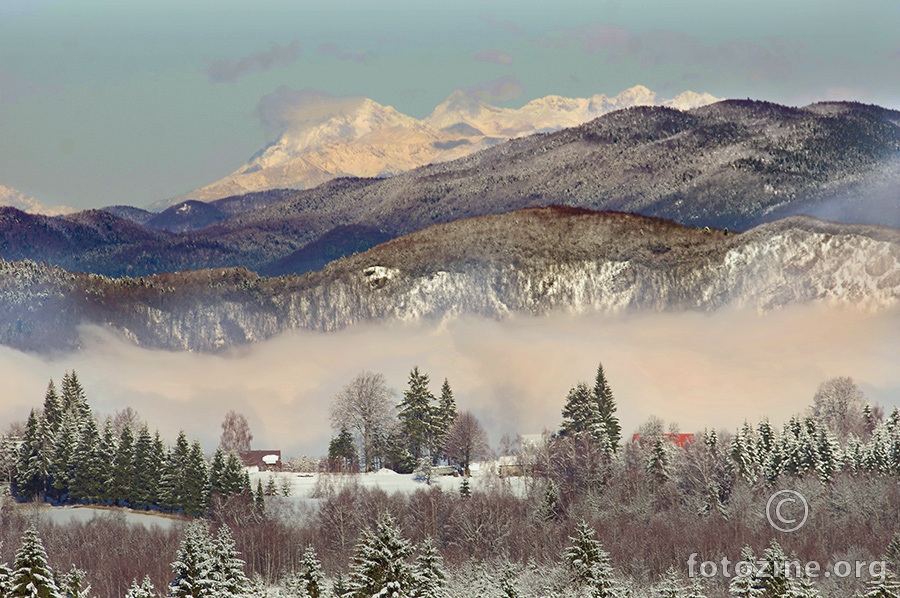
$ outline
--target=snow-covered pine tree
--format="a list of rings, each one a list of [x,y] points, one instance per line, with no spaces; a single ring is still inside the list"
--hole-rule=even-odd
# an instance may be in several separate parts
[[[133,501],[133,487],[135,464],[135,440],[130,425],[126,422],[122,429],[118,444],[112,472],[111,489],[111,496],[114,504],[122,506],[130,506]]]
[[[701,580],[695,577],[692,581],[691,586],[685,598],[707,598],[702,586]]]
[[[7,595],[11,598],[65,598],[60,592],[54,580],[53,572],[48,563],[47,555],[42,542],[35,529],[31,527],[24,533],[21,546],[17,552],[11,579],[11,592]]]
[[[183,509],[187,498],[187,474],[190,449],[185,432],[181,429],[174,446],[170,448],[166,455],[159,486],[159,492],[160,504],[165,510],[178,511]]]
[[[460,488],[460,494],[462,498],[469,498],[471,495],[471,488],[470,483],[468,477],[464,477],[461,483]]]
[[[450,386],[447,378],[445,378],[442,384],[440,397],[438,401],[435,438],[434,447],[434,452],[445,458],[443,451],[444,444],[447,433],[457,414],[457,408],[452,390]]]
[[[214,582],[214,586],[212,595],[218,598],[226,598],[243,596],[249,588],[249,581],[244,572],[244,561],[240,558],[235,546],[235,542],[228,526],[224,524],[219,527],[213,546],[213,560],[212,571]]]
[[[312,546],[308,546],[305,550],[300,565],[300,570],[293,583],[299,588],[302,596],[310,598],[323,598],[325,591],[325,579],[318,556],[315,550]]]
[[[824,484],[828,483],[834,475],[840,472],[844,459],[840,444],[831,431],[826,426],[822,426],[817,430],[816,443],[816,471],[821,482]]]
[[[653,587],[653,596],[656,598],[683,598],[687,589],[683,584],[681,579],[674,567],[669,567],[662,577],[660,583]]]
[[[749,546],[745,546],[742,550],[741,555],[741,560],[748,565],[740,571],[736,571],[729,585],[729,592],[732,597],[737,598],[762,598],[766,596],[764,587],[757,578],[758,570],[756,564],[756,558]]]
[[[70,570],[62,576],[61,584],[59,584],[60,593],[66,598],[88,598],[90,594],[90,584],[85,585],[86,572],[79,569],[73,564]]]
[[[446,580],[446,575],[443,569],[443,559],[434,545],[432,538],[426,537],[422,544],[415,562],[414,569],[415,586],[416,590],[415,597],[420,598],[442,598],[446,595],[444,591]]]
[[[13,572],[9,567],[7,563],[0,563],[0,596],[5,597],[10,595],[12,591],[12,578]],[[0,541],[0,547],[2,547],[2,541]]]
[[[758,452],[756,446],[757,439],[753,429],[746,420],[743,425],[736,433],[732,440],[730,453],[738,474],[748,482],[752,484],[758,479],[759,471]]]
[[[161,465],[155,457],[153,440],[145,423],[138,433],[134,448],[134,469],[132,485],[132,508],[150,509],[157,502],[159,478]]]
[[[657,487],[666,482],[669,478],[669,467],[671,460],[669,453],[671,445],[667,439],[660,435],[652,436],[650,443],[650,449],[647,455],[646,466],[646,473],[653,484]]]
[[[47,424],[47,429],[54,437],[58,431],[62,422],[63,416],[63,407],[61,399],[57,392],[53,380],[50,379],[44,400],[42,416]]]
[[[95,422],[92,417],[83,424],[79,440],[74,449],[71,460],[72,479],[70,485],[70,495],[72,500],[80,502],[95,502],[99,500],[101,495],[105,468],[100,455],[100,436]]]
[[[225,471],[225,451],[219,446],[216,450],[210,464],[209,471],[210,495],[217,495],[223,498],[227,496],[223,488],[223,480]]]
[[[544,521],[558,521],[561,517],[560,494],[559,488],[552,480],[548,478],[541,502],[538,506],[537,513],[537,518]]]
[[[135,581],[134,579],[124,598],[157,598],[157,594],[155,588],[150,580],[149,576],[145,576],[141,584],[139,586],[136,579]]]
[[[572,574],[573,581],[576,585],[587,588],[593,598],[612,598],[616,596],[617,583],[614,577],[609,555],[602,547],[601,543],[593,538],[595,530],[582,520],[575,529],[576,535],[570,538],[572,544],[565,552],[563,556],[565,564]]]
[[[363,535],[356,547],[355,553],[351,560],[350,578],[347,584],[346,598],[370,598],[386,590],[401,596],[409,595],[414,588],[412,570],[408,562],[412,549],[408,541],[403,538],[394,520],[389,514],[385,513],[379,518],[374,531],[368,529],[364,530]]]
[[[221,481],[221,485],[226,497],[246,492],[249,495],[249,479],[240,458],[236,452],[232,451],[226,456],[225,467]]]
[[[257,480],[257,485],[254,497],[253,498],[254,507],[258,515],[263,516],[265,513],[265,497],[264,493],[261,479]]]
[[[208,524],[201,520],[194,520],[187,524],[184,530],[184,535],[175,560],[172,564],[173,580],[170,586],[169,596],[176,598],[198,598],[215,597],[216,583],[214,570],[216,565],[216,557],[214,547],[209,533]]]
[[[16,492],[25,499],[37,498],[42,500],[47,490],[49,465],[48,454],[48,448],[45,443],[46,433],[42,418],[32,409],[29,415],[19,451],[16,470]]]
[[[560,426],[559,434],[564,436],[587,432],[595,438],[600,439],[605,436],[605,430],[596,401],[590,388],[583,382],[578,384],[569,391],[562,413],[563,419]]]
[[[614,399],[612,391],[606,379],[602,364],[601,362],[598,367],[593,390],[593,395],[598,407],[599,416],[604,428],[610,447],[613,452],[617,452],[621,441],[621,426],[615,414],[617,408]]]
[[[428,388],[429,378],[427,374],[419,372],[416,365],[410,373],[408,384],[408,389],[404,391],[403,398],[397,407],[401,428],[407,440],[410,452],[416,462],[423,456],[428,456],[436,430],[436,426],[434,408],[432,404],[435,398]]]
[[[62,415],[62,421],[57,435],[52,458],[50,464],[50,475],[53,481],[53,494],[57,500],[64,501],[69,499],[71,485],[73,481],[74,467],[73,456],[80,437],[79,425],[73,414],[65,411]]]
[[[201,516],[209,510],[209,469],[199,441],[195,440],[191,446],[187,462],[187,466],[184,471],[184,494],[183,501],[181,506],[185,513],[195,516]]]
[[[99,446],[98,464],[100,468],[101,473],[97,481],[99,493],[99,501],[104,504],[110,504],[113,500],[112,479],[117,450],[117,441],[111,418],[107,418],[104,427]]]
[[[883,578],[878,578],[871,580],[867,583],[865,595],[864,593],[862,598],[900,598],[900,582],[897,581],[891,573]]]

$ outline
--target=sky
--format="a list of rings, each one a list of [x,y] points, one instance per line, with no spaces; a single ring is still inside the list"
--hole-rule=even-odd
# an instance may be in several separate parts
[[[762,1],[706,0],[608,0],[540,2],[529,0],[459,0],[443,3],[402,0],[255,0],[137,1],[128,0],[3,0],[0,4],[0,181],[48,204],[87,208],[118,204],[143,206],[185,193],[229,174],[278,135],[265,113],[273,98],[290,97],[293,90],[364,96],[421,119],[454,90],[461,89],[497,105],[518,107],[532,99],[552,94],[574,97],[616,94],[639,83],[668,98],[688,89],[725,98],[754,98],[794,105],[829,99],[856,100],[900,109],[900,0],[766,0]]]

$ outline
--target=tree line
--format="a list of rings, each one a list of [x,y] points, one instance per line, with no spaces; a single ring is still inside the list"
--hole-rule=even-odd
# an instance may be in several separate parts
[[[208,463],[198,440],[190,442],[181,430],[173,446],[166,446],[157,430],[152,436],[145,422],[135,431],[130,417],[116,423],[111,417],[101,426],[93,414],[76,372],[65,372],[59,392],[51,379],[45,394],[42,411],[31,410],[20,440],[4,436],[2,450],[12,492],[22,500],[44,500],[56,504],[95,504],[130,507],[135,509],[156,510],[199,516],[208,512],[214,496],[225,500],[236,494],[251,494],[249,477],[235,451],[226,452],[220,447]]]

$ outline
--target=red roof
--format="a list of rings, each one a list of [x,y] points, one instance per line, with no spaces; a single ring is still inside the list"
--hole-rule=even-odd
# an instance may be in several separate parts
[[[689,444],[692,444],[695,440],[695,434],[689,434],[685,433],[677,434],[671,434],[667,433],[662,435],[673,443],[682,448]],[[635,433],[633,436],[633,442],[638,442],[642,439],[640,434]]]

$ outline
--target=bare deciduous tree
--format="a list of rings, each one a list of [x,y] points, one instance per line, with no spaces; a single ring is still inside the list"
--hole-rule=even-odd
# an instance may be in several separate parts
[[[247,418],[242,414],[231,409],[226,415],[222,423],[222,434],[219,446],[227,453],[231,451],[235,451],[239,453],[249,451],[251,447],[251,442],[253,438]]]
[[[369,471],[375,457],[375,447],[379,437],[394,425],[396,418],[396,412],[393,400],[395,392],[387,386],[384,375],[363,371],[331,399],[330,418],[333,426],[336,430],[345,429],[352,431],[358,438],[358,444],[362,450],[362,461],[365,471]]]
[[[144,423],[137,411],[129,406],[116,411],[112,419],[112,424],[117,438],[121,437],[123,431],[126,425],[133,431],[139,430]]]
[[[469,411],[465,411],[458,414],[448,430],[445,442],[445,451],[450,459],[460,464],[464,469],[466,477],[470,474],[470,465],[472,461],[488,456],[489,448],[487,434],[476,417]]]
[[[851,432],[862,437],[863,419],[863,409],[865,405],[865,396],[852,378],[844,376],[830,379],[820,384],[813,399],[813,415],[819,422],[828,426],[830,430],[841,439],[845,439]]]

